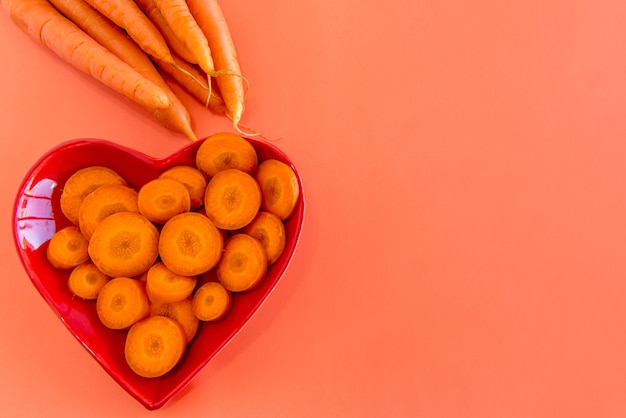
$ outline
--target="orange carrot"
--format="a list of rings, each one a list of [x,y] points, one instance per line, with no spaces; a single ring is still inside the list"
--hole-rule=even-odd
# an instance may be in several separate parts
[[[168,76],[203,105],[207,106],[210,110],[218,114],[223,115],[227,115],[227,109],[221,97],[215,89],[208,84],[209,80],[208,76],[196,67],[187,62],[175,53],[172,53],[176,66],[170,65],[155,58],[154,61],[158,66],[160,71]]]
[[[124,30],[146,53],[174,65],[169,48],[164,38],[157,28],[141,10],[133,0],[85,0],[92,6]]]
[[[168,107],[170,102],[166,93],[159,87],[144,77],[105,48],[98,43],[58,11],[47,0],[4,0],[3,5],[7,10],[13,22],[22,30],[34,39],[54,52],[67,62],[118,92],[139,104],[149,109],[162,109]]]
[[[160,11],[156,6],[154,0],[135,0],[135,2],[140,8],[149,18],[159,30],[163,36],[170,48],[171,52],[175,52],[191,64],[199,64],[194,54],[192,54],[182,41],[178,37],[167,23]]]
[[[165,21],[176,35],[192,53],[195,57],[201,69],[209,75],[215,75],[215,70],[214,63],[206,37],[193,17],[185,0],[154,0],[155,4],[161,13]]]
[[[229,27],[217,0],[188,0],[189,9],[206,37],[213,57],[216,72],[221,74],[217,76],[217,83],[236,129],[244,112],[245,92],[243,79],[235,47]]]

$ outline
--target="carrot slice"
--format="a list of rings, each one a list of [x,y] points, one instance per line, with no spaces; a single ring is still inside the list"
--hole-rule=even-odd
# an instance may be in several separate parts
[[[299,198],[299,190],[297,177],[292,167],[276,159],[266,159],[259,165],[256,178],[261,187],[263,196],[261,208],[266,211],[276,214],[280,219],[285,220],[290,217],[295,208]]]
[[[209,177],[213,177],[218,172],[227,169],[237,169],[247,173],[253,175],[257,169],[258,163],[258,157],[256,152],[252,145],[242,137],[236,134],[228,132],[220,132],[207,137],[202,143],[198,149],[196,156],[196,166]]]
[[[104,273],[112,277],[124,276],[129,277],[137,276],[146,271],[157,260],[159,233],[155,226],[141,214],[132,212],[120,212],[111,215],[99,222],[89,242],[88,251],[92,260],[98,267]]]
[[[184,276],[192,276],[201,274],[213,268],[221,257],[224,241],[222,233],[206,216],[193,212],[186,212],[175,216],[165,223],[161,231],[158,246],[161,260],[171,271]]]
[[[216,321],[225,317],[230,310],[232,303],[232,294],[220,282],[206,282],[196,290],[193,296],[192,303],[193,314],[201,321]]]
[[[151,221],[159,224],[163,224],[173,216],[190,210],[191,201],[189,192],[186,186],[182,183],[176,180],[169,178],[157,178],[147,183],[140,188],[138,194],[138,202],[139,212]]]
[[[253,220],[253,221],[244,228],[243,232],[259,240],[266,250],[268,257],[268,264],[270,265],[277,261],[277,260],[283,252],[286,244],[286,236],[285,227],[281,219],[276,215],[270,212],[260,211]]]
[[[183,357],[186,347],[186,337],[182,328],[174,319],[164,316],[157,315],[146,318],[138,322],[131,327],[127,334],[124,348],[125,358],[131,369],[140,376],[148,378],[153,378],[162,376],[174,368]]]
[[[71,175],[64,184],[60,198],[60,204],[62,213],[73,223],[78,225],[78,217],[80,206],[85,197],[99,187],[103,185],[114,184],[127,185],[126,180],[116,172],[108,167],[98,166],[90,166],[78,170]]]
[[[79,227],[84,236],[88,239],[90,239],[98,223],[105,218],[115,213],[122,212],[138,212],[138,193],[130,187],[122,185],[103,185],[84,198],[79,210]]]
[[[178,181],[187,187],[190,198],[190,210],[195,210],[201,207],[204,203],[204,197],[207,181],[203,174],[197,169],[190,166],[180,165],[168,169],[159,176],[161,178],[169,178]]]
[[[178,301],[169,303],[160,303],[152,304],[150,312],[151,316],[166,316],[175,320],[179,323],[185,332],[187,344],[189,344],[197,333],[200,324],[200,320],[196,316],[193,311],[192,306],[191,297],[189,297]]]
[[[115,277],[107,282],[101,289],[96,300],[96,309],[99,319],[107,328],[114,329],[127,329],[140,320],[149,315],[149,301],[145,290],[145,286],[143,282],[127,277]]]
[[[261,243],[256,239],[246,234],[242,233],[233,236],[227,240],[224,249],[224,253],[216,268],[216,272],[219,282],[227,289],[233,292],[241,292],[253,289],[262,282],[266,275],[268,267],[267,254],[265,249]]]
[[[174,273],[162,262],[157,262],[147,271],[146,291],[151,302],[154,303],[166,303],[175,302],[186,298],[191,295],[196,285],[198,279],[194,276],[184,276]]]
[[[237,169],[227,169],[218,172],[209,180],[205,195],[205,210],[208,218],[212,220],[218,228],[229,230],[236,230],[244,227],[251,222],[258,212],[261,204],[261,190],[256,180],[250,175]]]
[[[72,294],[86,300],[92,300],[96,299],[101,289],[111,278],[103,273],[91,261],[87,261],[75,267],[70,274],[68,281],[68,286]]]
[[[89,259],[88,248],[88,240],[83,236],[78,227],[74,226],[68,226],[54,233],[49,242],[46,252],[47,260],[56,268],[62,270],[70,270]]]

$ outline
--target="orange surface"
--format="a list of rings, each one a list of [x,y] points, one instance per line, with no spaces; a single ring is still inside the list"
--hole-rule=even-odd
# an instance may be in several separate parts
[[[36,292],[24,272],[13,247],[10,222],[13,198],[23,176],[40,155],[63,140],[81,137],[107,138],[156,156],[164,156],[184,146],[186,139],[164,131],[140,110],[74,70],[21,34],[0,11],[0,56],[4,57],[0,80],[1,162],[0,240],[3,271],[0,283],[0,415],[10,417],[55,416],[378,417],[382,416],[459,417],[626,417],[626,163],[626,2],[617,0],[349,2],[333,1],[253,1],[222,2],[251,88],[243,122],[272,136],[297,165],[305,183],[308,213],[301,244],[288,272],[269,299],[236,338],[176,398],[158,411],[148,412],[117,385],[77,343]],[[200,137],[230,128],[228,122],[195,105],[192,110]]]

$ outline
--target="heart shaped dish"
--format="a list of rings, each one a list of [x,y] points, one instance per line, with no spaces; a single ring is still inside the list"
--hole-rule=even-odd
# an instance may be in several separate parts
[[[166,169],[176,165],[194,165],[196,152],[203,141],[191,143],[166,159],[157,159],[107,140],[95,139],[78,139],[65,142],[52,149],[37,161],[25,177],[15,199],[13,226],[16,248],[24,267],[34,286],[67,328],[109,375],[131,395],[148,409],[152,410],[160,408],[189,383],[212,358],[231,340],[259,308],[285,273],[296,250],[303,228],[305,205],[301,179],[292,162],[282,151],[267,142],[246,138],[256,150],[260,161],[271,158],[280,160],[293,168],[297,176],[300,196],[293,215],[285,221],[286,245],[283,254],[269,269],[263,281],[255,290],[234,294],[231,312],[219,322],[201,324],[198,333],[188,346],[183,358],[169,373],[157,378],[144,378],[134,373],[126,363],[124,353],[125,332],[106,328],[98,318],[95,301],[87,301],[74,297],[67,287],[69,273],[55,269],[46,259],[46,247],[53,233],[71,224],[61,212],[59,199],[64,183],[72,173],[81,168],[97,165],[106,166],[118,172],[135,189],[155,178]]]

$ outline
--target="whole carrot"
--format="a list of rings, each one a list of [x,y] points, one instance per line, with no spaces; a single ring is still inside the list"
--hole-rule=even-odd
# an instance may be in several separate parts
[[[154,0],[154,2],[167,24],[176,35],[196,58],[198,63],[202,70],[210,76],[215,75],[215,69],[213,60],[206,36],[200,28],[191,13],[186,1],[184,0]]]
[[[92,6],[120,27],[125,30],[128,34],[145,52],[166,62],[173,64],[169,48],[163,36],[152,22],[141,10],[133,0],[85,0]]]
[[[8,12],[11,19],[17,26],[35,40],[50,49],[67,62],[135,102],[149,109],[163,109],[169,106],[169,99],[166,93],[158,86],[144,77],[97,42],[59,12],[47,0],[3,0],[2,4]]]
[[[217,75],[217,83],[234,125],[237,129],[244,111],[245,93],[244,83],[235,47],[227,21],[217,0],[187,0],[189,9],[206,37],[212,54]]]
[[[140,8],[149,18],[159,30],[163,36],[170,48],[171,52],[174,52],[191,64],[198,64],[196,57],[189,50],[168,25],[160,11],[157,7],[154,0],[135,0],[135,2]]]
[[[146,53],[134,42],[116,25],[84,0],[49,0],[61,13],[74,22],[95,40],[148,79],[159,86],[168,95],[171,105],[164,109],[148,109],[161,124],[170,129],[184,134],[192,140],[198,140],[191,127],[189,113],[167,84]]]

